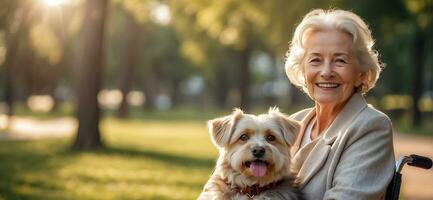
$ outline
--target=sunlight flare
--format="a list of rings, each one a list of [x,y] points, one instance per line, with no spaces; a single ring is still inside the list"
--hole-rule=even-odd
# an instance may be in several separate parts
[[[151,12],[151,16],[152,20],[158,24],[165,25],[169,24],[171,20],[171,14],[168,5],[160,3],[159,3],[155,5]]]
[[[69,0],[42,0],[43,3],[48,6],[52,6],[52,7],[61,5],[65,3],[67,3],[65,2]]]

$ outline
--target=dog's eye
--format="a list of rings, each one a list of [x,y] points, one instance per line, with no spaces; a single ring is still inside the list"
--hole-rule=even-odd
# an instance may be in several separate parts
[[[271,135],[267,135],[266,138],[267,141],[270,142],[275,141],[276,140],[275,136]]]
[[[249,136],[245,134],[241,135],[239,139],[243,141],[247,141],[249,138]]]

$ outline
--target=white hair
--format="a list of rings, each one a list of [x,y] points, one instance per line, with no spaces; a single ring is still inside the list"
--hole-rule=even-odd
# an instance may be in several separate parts
[[[310,31],[331,30],[335,29],[350,34],[353,40],[354,49],[361,68],[361,71],[366,73],[366,79],[357,90],[364,94],[374,87],[383,66],[379,63],[377,51],[373,49],[374,41],[371,35],[371,31],[363,20],[357,15],[349,11],[341,10],[329,10],[315,9],[307,14],[295,30],[290,46],[290,48],[286,55],[285,69],[288,77],[291,83],[307,92],[304,77],[304,70],[302,64],[305,54],[305,48],[304,44],[305,40],[304,36]]]

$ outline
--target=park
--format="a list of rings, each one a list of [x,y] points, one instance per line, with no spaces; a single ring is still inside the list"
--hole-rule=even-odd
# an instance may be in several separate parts
[[[16,0],[0,2],[0,200],[62,200],[73,199],[94,200],[127,199],[196,199],[213,171],[219,150],[212,144],[207,125],[208,120],[230,114],[234,108],[240,108],[248,113],[260,114],[275,106],[288,115],[315,105],[306,93],[289,82],[283,68],[293,30],[305,14],[315,8],[338,8],[353,11],[367,22],[375,39],[374,47],[378,52],[380,61],[384,63],[380,77],[374,88],[365,95],[366,102],[390,117],[393,127],[393,143],[396,159],[403,155],[417,154],[433,158],[433,59],[433,6],[430,1],[399,0],[391,3],[372,1],[307,1],[279,0],[264,1],[142,0]],[[400,197],[405,200],[425,200],[433,198],[433,171],[408,167],[403,170],[403,181]]]

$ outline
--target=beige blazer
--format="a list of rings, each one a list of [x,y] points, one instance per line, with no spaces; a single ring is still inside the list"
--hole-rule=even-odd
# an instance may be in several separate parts
[[[293,149],[292,154],[294,162],[293,167],[294,171],[298,173],[301,188],[307,200],[326,199],[357,200],[370,200],[381,199],[384,195],[388,184],[392,178],[395,166],[393,146],[393,135],[391,121],[387,116],[366,103],[364,97],[360,94],[356,93],[351,98],[327,130],[321,136],[301,148],[299,148],[305,128],[311,118],[315,116],[315,112],[314,108],[306,109],[292,115],[291,118],[300,121],[302,124],[301,133],[296,142]]]

